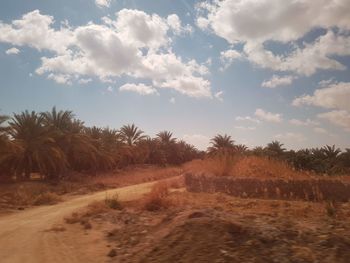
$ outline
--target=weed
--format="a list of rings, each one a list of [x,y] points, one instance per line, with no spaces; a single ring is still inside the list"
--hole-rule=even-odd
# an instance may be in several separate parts
[[[155,184],[152,189],[150,193],[145,197],[144,202],[144,209],[148,211],[158,211],[163,209],[167,209],[170,205],[170,202],[168,198],[167,198],[169,194],[169,190],[168,185],[164,182],[160,182],[156,184]]]
[[[325,206],[326,212],[329,217],[335,217],[337,212],[337,210],[334,204],[335,203],[331,201],[327,201],[329,202],[326,202]]]
[[[123,208],[120,202],[117,194],[112,195],[114,196],[107,196],[106,194],[105,202],[106,206],[112,209],[119,210],[121,210]]]

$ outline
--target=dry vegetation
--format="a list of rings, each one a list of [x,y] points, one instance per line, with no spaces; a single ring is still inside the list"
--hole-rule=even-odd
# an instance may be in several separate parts
[[[98,175],[100,176],[91,176],[84,174],[75,173],[71,175],[69,180],[62,181],[58,184],[54,184],[40,181],[22,182],[0,185],[0,211],[8,211],[14,209],[23,209],[30,206],[37,205],[51,205],[63,200],[71,195],[80,195],[112,188],[120,187],[169,178],[169,183],[175,186],[181,187],[185,183],[175,176],[182,174],[182,169],[178,167],[163,168],[151,166],[135,166],[120,170]]]
[[[200,192],[220,192],[240,197],[261,198],[284,199],[315,201],[329,200],[330,201],[348,201],[350,198],[350,184],[343,180],[344,177],[321,177],[309,172],[299,171],[295,170],[286,163],[275,159],[271,159],[263,157],[250,156],[224,155],[213,158],[202,160],[198,160],[187,164],[185,168],[187,172],[186,179],[186,186],[189,191]]]
[[[232,176],[236,178],[247,178],[270,179],[309,179],[315,176],[312,172],[302,171],[297,171],[285,162],[265,157],[251,156],[228,155],[224,155],[213,158],[209,158],[202,160],[195,160],[184,165],[185,171],[193,174],[204,173],[219,176]]]
[[[347,262],[349,256],[350,236],[350,207],[348,203],[343,204],[337,203],[266,200],[237,198],[218,193],[212,194],[180,192],[167,189],[166,184],[154,186],[152,193],[137,201],[122,203],[123,208],[119,210],[110,209],[104,202],[91,204],[76,217],[85,231],[96,231],[104,233],[106,245],[106,256],[111,257],[112,262],[288,262]],[[165,201],[166,205],[159,209],[149,209],[146,205],[150,200]],[[90,225],[92,230],[85,227],[87,221]]]

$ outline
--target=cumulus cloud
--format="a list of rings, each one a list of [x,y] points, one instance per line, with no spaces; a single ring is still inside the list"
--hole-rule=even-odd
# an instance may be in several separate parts
[[[175,14],[172,14],[167,17],[167,23],[172,30],[173,30],[176,35],[180,35],[186,33],[192,33],[193,29],[189,24],[185,26],[182,25],[181,22],[180,18]]]
[[[111,3],[111,0],[95,0],[95,4],[100,8],[109,7]]]
[[[341,33],[350,30],[350,19],[348,15],[350,8],[348,0],[326,0],[314,1],[310,0],[282,2],[278,0],[264,0],[260,1],[250,0],[224,0],[220,1],[208,1],[198,5],[199,13],[196,24],[202,29],[208,30],[225,39],[231,44],[243,43],[244,56],[255,64],[265,68],[269,68],[278,71],[291,71],[303,75],[311,75],[320,69],[329,69],[342,70],[346,67],[335,59],[334,55],[341,56],[350,55],[350,37]],[[282,55],[278,55],[267,49],[264,44],[270,41],[276,41],[286,45],[292,43],[295,47],[292,52]],[[328,32],[311,43],[303,43],[297,42],[314,28],[323,28]]]
[[[308,105],[321,107],[325,108],[334,109],[345,110],[350,111],[350,82],[342,82],[340,83],[334,83],[327,87],[315,90],[313,95],[305,95],[297,98],[291,103],[295,106]]]
[[[267,80],[262,83],[262,87],[269,88],[277,88],[275,87],[290,85],[293,81],[296,78],[292,76],[282,76],[273,75],[271,79],[269,80]]]
[[[296,126],[312,126],[319,125],[319,122],[318,122],[314,120],[309,119],[303,120],[296,119],[293,119],[289,120],[289,123]]]
[[[256,130],[256,127],[254,126],[236,126],[233,128],[246,131],[251,131]]]
[[[279,123],[282,122],[282,115],[277,113],[273,113],[265,111],[264,110],[259,108],[260,109],[256,109],[255,114],[255,116],[262,120],[269,122]]]
[[[260,1],[250,0],[224,0],[220,1],[206,2],[198,7],[207,10],[207,15],[200,16],[202,28],[205,24],[218,35],[227,40],[232,44],[243,41],[247,42],[252,40],[262,42],[268,40],[272,40],[286,42],[299,39],[312,29],[317,27],[328,28],[336,27],[350,29],[349,18],[350,7],[347,0],[321,0],[316,2],[311,0],[282,2],[278,0],[264,0]]]
[[[237,121],[247,121],[259,124],[260,123],[262,122],[258,119],[248,116],[238,116],[234,119]]]
[[[52,26],[54,22],[54,17],[40,14],[40,10],[36,10],[23,15],[20,20],[15,20],[10,24],[6,24],[0,21],[0,42],[9,43],[18,46],[29,46],[41,50],[45,49],[59,53],[62,53],[66,51],[68,46],[74,41],[74,33],[66,27],[62,27],[58,30],[55,30]]]
[[[349,131],[350,133],[350,114],[348,111],[344,110],[334,110],[329,112],[318,114],[319,119],[323,119],[337,126],[342,127],[347,131]]]
[[[133,78],[151,81],[154,88],[166,88],[173,89],[183,94],[194,97],[212,97],[210,83],[205,77],[209,72],[207,67],[198,63],[194,60],[184,60],[173,52],[170,47],[172,41],[171,33],[177,34],[182,29],[181,23],[176,15],[163,18],[155,14],[148,14],[140,10],[122,9],[116,13],[115,19],[105,17],[100,25],[92,22],[73,28],[68,25],[55,29],[53,25],[54,21],[52,16],[42,15],[38,10],[25,14],[20,20],[16,20],[9,24],[0,23],[0,42],[11,43],[18,46],[30,46],[40,51],[44,49],[52,53],[41,58],[41,65],[35,72],[40,75],[46,75],[50,78],[61,83],[69,83],[63,81],[62,76],[66,79],[73,79],[97,77],[104,82],[110,82],[114,79],[125,75]]]
[[[224,66],[222,69],[223,70],[229,67],[233,62],[242,58],[242,54],[236,50],[230,49],[229,50],[223,51],[220,54],[220,58]]]
[[[48,79],[54,80],[56,83],[61,84],[65,84],[70,85],[72,84],[72,80],[70,75],[64,74],[57,74],[51,73],[48,75]]]
[[[5,51],[7,52],[4,52],[8,55],[15,55],[20,53],[20,50],[16,48],[12,47],[14,48],[11,48]]]
[[[157,90],[154,87],[146,85],[141,83],[142,84],[133,84],[127,83],[119,88],[120,91],[130,91],[135,92],[141,95],[151,95],[158,94]]]
[[[328,109],[332,109],[332,111],[327,112],[318,114],[318,118],[325,120],[337,126],[345,128],[345,130],[350,131],[350,103],[349,105],[350,97],[350,83],[346,82],[334,83],[331,80],[326,87],[323,87],[314,91],[313,95],[305,95],[297,98],[291,103],[295,106],[307,105],[320,107]]]

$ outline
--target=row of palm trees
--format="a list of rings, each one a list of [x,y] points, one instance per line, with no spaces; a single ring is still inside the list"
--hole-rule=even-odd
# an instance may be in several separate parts
[[[33,173],[37,173],[44,179],[58,179],[66,175],[71,171],[87,171],[94,172],[126,166],[132,164],[156,164],[160,165],[179,164],[199,157],[201,154],[195,147],[173,137],[171,132],[163,131],[157,134],[155,138],[151,138],[133,124],[123,126],[118,130],[107,128],[85,127],[83,122],[77,119],[71,111],[58,111],[55,107],[50,111],[40,113],[25,111],[12,117],[0,116],[0,177],[14,178],[18,180],[29,179]]]
[[[339,174],[350,174],[350,149],[346,149],[342,151],[334,145],[332,146],[327,145],[321,148],[303,149],[297,151],[285,149],[283,144],[278,141],[273,141],[264,147],[256,147],[250,150],[243,144],[236,145],[231,137],[227,135],[216,135],[211,141],[212,146],[208,148],[208,155],[217,155],[222,153],[226,154],[229,153],[234,154],[253,155],[272,158],[287,162],[297,169],[302,170],[308,170],[313,171],[319,174],[326,174],[330,175]]]

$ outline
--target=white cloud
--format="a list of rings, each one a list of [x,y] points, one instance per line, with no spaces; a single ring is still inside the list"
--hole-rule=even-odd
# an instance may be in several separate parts
[[[223,70],[229,67],[233,62],[242,58],[242,54],[236,50],[230,49],[229,50],[223,51],[220,54],[220,58],[222,62],[224,65],[222,69],[220,70]]]
[[[54,80],[56,83],[61,84],[65,84],[70,85],[72,84],[71,77],[70,75],[62,74],[57,74],[51,73],[48,75],[48,79]]]
[[[209,145],[210,141],[210,138],[207,136],[199,134],[186,134],[183,136],[183,140],[187,141],[186,142],[191,144],[195,146],[199,149],[202,150],[206,150]]]
[[[132,91],[137,93],[141,95],[153,95],[158,94],[157,90],[154,87],[146,85],[142,83],[138,84],[134,84],[128,83],[126,84],[125,84],[118,89],[121,91]]]
[[[335,110],[329,112],[318,114],[318,117],[321,119],[327,120],[329,122],[337,126],[342,127],[347,131],[350,131],[350,114],[348,111],[344,110]]]
[[[112,86],[108,86],[107,89],[107,91],[111,93],[111,92],[115,91],[114,90]]]
[[[277,88],[275,87],[290,85],[293,81],[296,78],[292,76],[282,76],[273,75],[271,79],[269,80],[267,80],[262,83],[262,87],[269,88]]]
[[[251,131],[256,130],[256,127],[252,126],[236,126],[233,128],[246,131]]]
[[[183,26],[181,25],[181,21],[179,17],[175,14],[172,14],[167,17],[167,23],[174,32],[176,35],[180,35],[184,33],[192,33],[193,30],[191,26],[189,25]]]
[[[171,97],[169,101],[171,104],[175,104],[176,103],[176,99],[173,97],[172,98]]]
[[[111,1],[112,0],[95,0],[95,3],[99,8],[110,7]]]
[[[86,84],[92,81],[92,79],[90,78],[84,79],[86,78],[82,78],[78,80],[78,83],[81,84]]]
[[[247,121],[259,124],[260,123],[262,122],[258,119],[248,116],[241,117],[243,116],[238,116],[234,119],[237,121]]]
[[[197,20],[197,24],[200,24],[202,28],[207,27],[212,30],[219,36],[234,44],[238,42],[242,42],[257,41],[262,43],[267,40],[272,40],[286,42],[299,39],[312,29],[318,27],[325,28],[340,27],[338,28],[350,29],[350,19],[348,15],[350,11],[350,6],[347,0],[322,0],[316,1],[310,0],[282,2],[278,0],[263,0],[259,1],[253,0],[223,0],[221,1],[213,1],[213,3],[206,2],[198,7],[205,10],[206,15],[201,15]]]
[[[15,55],[20,53],[20,50],[14,47],[12,48],[11,48],[5,51],[7,52],[4,52],[8,55],[13,55],[11,54]]]
[[[222,102],[223,100],[223,96],[224,92],[223,91],[219,91],[215,93],[214,96],[216,99]]]
[[[334,109],[345,110],[350,111],[350,82],[342,82],[340,83],[336,83],[332,84],[328,87],[315,90],[314,95],[306,95],[296,98],[292,103],[294,106],[309,105],[321,107],[325,108]]]
[[[142,11],[123,9],[116,13],[115,19],[105,17],[102,24],[90,23],[73,28],[66,25],[58,29],[53,29],[54,20],[52,16],[43,15],[37,10],[24,15],[21,20],[16,20],[9,24],[0,23],[0,42],[4,42],[19,46],[29,46],[41,50],[45,49],[53,52],[41,58],[42,64],[35,72],[40,75],[46,75],[51,79],[57,80],[59,75],[59,81],[63,83],[62,76],[70,80],[88,79],[96,76],[103,82],[112,82],[120,76],[128,76],[134,79],[147,80],[151,81],[154,88],[168,88],[173,89],[183,94],[194,97],[212,97],[210,82],[204,78],[210,72],[205,65],[201,65],[194,60],[184,60],[172,52],[170,45],[172,42],[171,33],[176,34],[177,27],[174,23],[176,16],[170,16],[172,25],[168,26],[168,19],[154,14],[150,15]]]
[[[296,126],[312,126],[319,125],[319,122],[309,119],[306,119],[305,121],[297,119],[292,119],[288,121],[290,122],[289,123]]]
[[[162,18],[156,14],[150,15],[142,11],[129,9],[121,9],[117,14],[117,20],[113,23],[114,27],[113,29],[118,30],[118,35],[122,41],[126,41],[130,42],[134,46],[140,47],[144,47],[156,49],[162,46],[166,46],[170,40],[167,35],[168,27],[167,20]]]
[[[10,43],[19,46],[29,46],[41,50],[45,49],[54,51],[58,53],[62,53],[66,51],[68,46],[72,43],[74,39],[73,32],[66,27],[62,27],[58,30],[56,30],[51,27],[54,22],[53,16],[42,15],[39,10],[35,10],[22,16],[22,18],[18,20],[14,20],[11,24],[5,24],[0,21],[0,42]]]
[[[282,134],[278,134],[274,136],[276,139],[280,140],[293,141],[302,142],[306,140],[305,136],[303,134],[299,133],[296,133],[289,132]]]
[[[256,65],[278,71],[289,71],[308,76],[313,74],[320,69],[344,70],[346,67],[334,58],[333,55],[342,56],[350,55],[350,36],[341,34],[350,29],[350,6],[347,0],[324,0],[316,1],[310,0],[282,2],[278,0],[223,0],[219,1],[206,2],[198,5],[200,15],[197,19],[197,25],[202,29],[210,30],[232,44],[243,43],[244,56]],[[285,44],[292,44],[296,47],[288,54],[278,55],[267,49],[264,44],[269,41],[275,41]],[[312,43],[301,43],[295,42],[317,27],[328,30],[326,34],[318,38]],[[334,30],[336,28],[341,30]]]
[[[255,116],[262,120],[269,122],[279,123],[282,122],[282,115],[277,113],[275,113],[267,112],[262,109],[256,109],[255,114]]]

